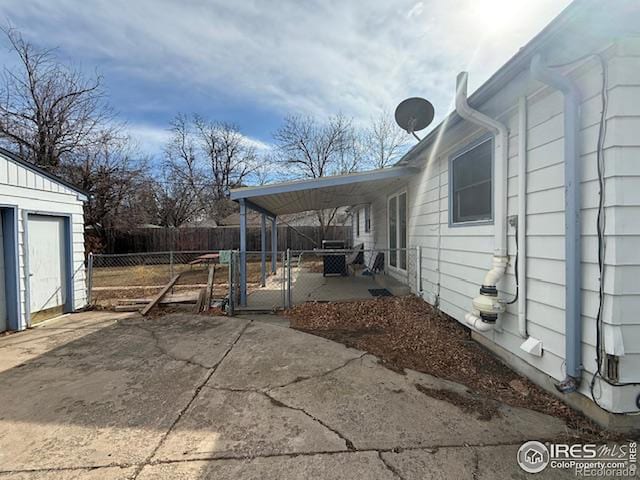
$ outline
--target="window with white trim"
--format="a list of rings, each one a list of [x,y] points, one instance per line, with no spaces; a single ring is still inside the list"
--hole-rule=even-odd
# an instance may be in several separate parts
[[[450,221],[451,225],[468,223],[489,222],[493,220],[493,202],[492,187],[493,165],[493,140],[489,138],[458,154],[451,158],[449,171],[450,193]]]
[[[389,266],[406,271],[407,265],[407,192],[401,192],[388,198],[388,223],[389,245]]]

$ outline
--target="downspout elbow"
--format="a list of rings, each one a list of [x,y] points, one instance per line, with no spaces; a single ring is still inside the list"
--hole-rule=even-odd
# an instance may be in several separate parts
[[[456,79],[456,92],[455,103],[456,111],[462,118],[487,129],[495,135],[499,135],[506,139],[508,134],[508,131],[505,125],[482,113],[472,108],[468,103],[467,91],[468,85],[468,72],[460,72]]]

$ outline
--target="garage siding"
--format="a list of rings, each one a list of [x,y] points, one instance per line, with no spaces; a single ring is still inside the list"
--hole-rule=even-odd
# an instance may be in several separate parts
[[[17,206],[19,274],[20,320],[20,330],[27,327],[28,296],[27,292],[28,276],[25,257],[26,245],[26,216],[28,212],[41,212],[54,215],[69,216],[72,228],[73,274],[74,308],[78,309],[86,305],[86,296],[84,258],[84,233],[83,203],[77,192],[40,174],[29,169],[0,154],[0,205]]]

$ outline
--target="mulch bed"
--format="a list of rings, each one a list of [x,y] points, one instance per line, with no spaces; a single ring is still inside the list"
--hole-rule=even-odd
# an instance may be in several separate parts
[[[563,418],[580,439],[598,440],[603,441],[620,439],[619,435],[605,431],[558,399],[510,369],[490,352],[471,339],[470,330],[415,296],[399,297],[381,297],[363,301],[320,303],[307,303],[296,306],[286,312],[293,328],[318,335],[376,355],[384,366],[401,372],[407,368],[466,385],[481,404],[466,404],[461,395],[451,399],[451,393],[415,385],[419,390],[428,395],[449,401],[463,409],[468,408],[478,410],[485,405],[483,416],[488,419],[495,413],[490,400],[494,399],[516,407],[523,407]]]

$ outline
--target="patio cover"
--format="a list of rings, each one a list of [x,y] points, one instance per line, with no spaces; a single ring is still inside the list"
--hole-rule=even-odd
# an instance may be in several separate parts
[[[246,211],[249,208],[262,214],[261,223],[261,284],[265,286],[266,276],[266,222],[269,217],[272,224],[271,232],[272,238],[272,271],[276,272],[277,241],[276,217],[279,215],[368,203],[372,202],[381,192],[406,183],[406,179],[418,171],[417,167],[405,166],[395,166],[389,168],[343,175],[287,182],[271,185],[233,189],[229,197],[240,204],[240,304],[245,307],[247,301],[246,268],[246,234],[247,230]]]
[[[378,195],[380,191],[394,186],[404,184],[408,176],[416,173],[416,167],[398,166],[384,169],[334,176],[322,177],[255,187],[240,188],[231,191],[231,199],[237,201],[245,200],[249,207],[272,217],[283,214],[288,214],[306,211],[369,203]]]

